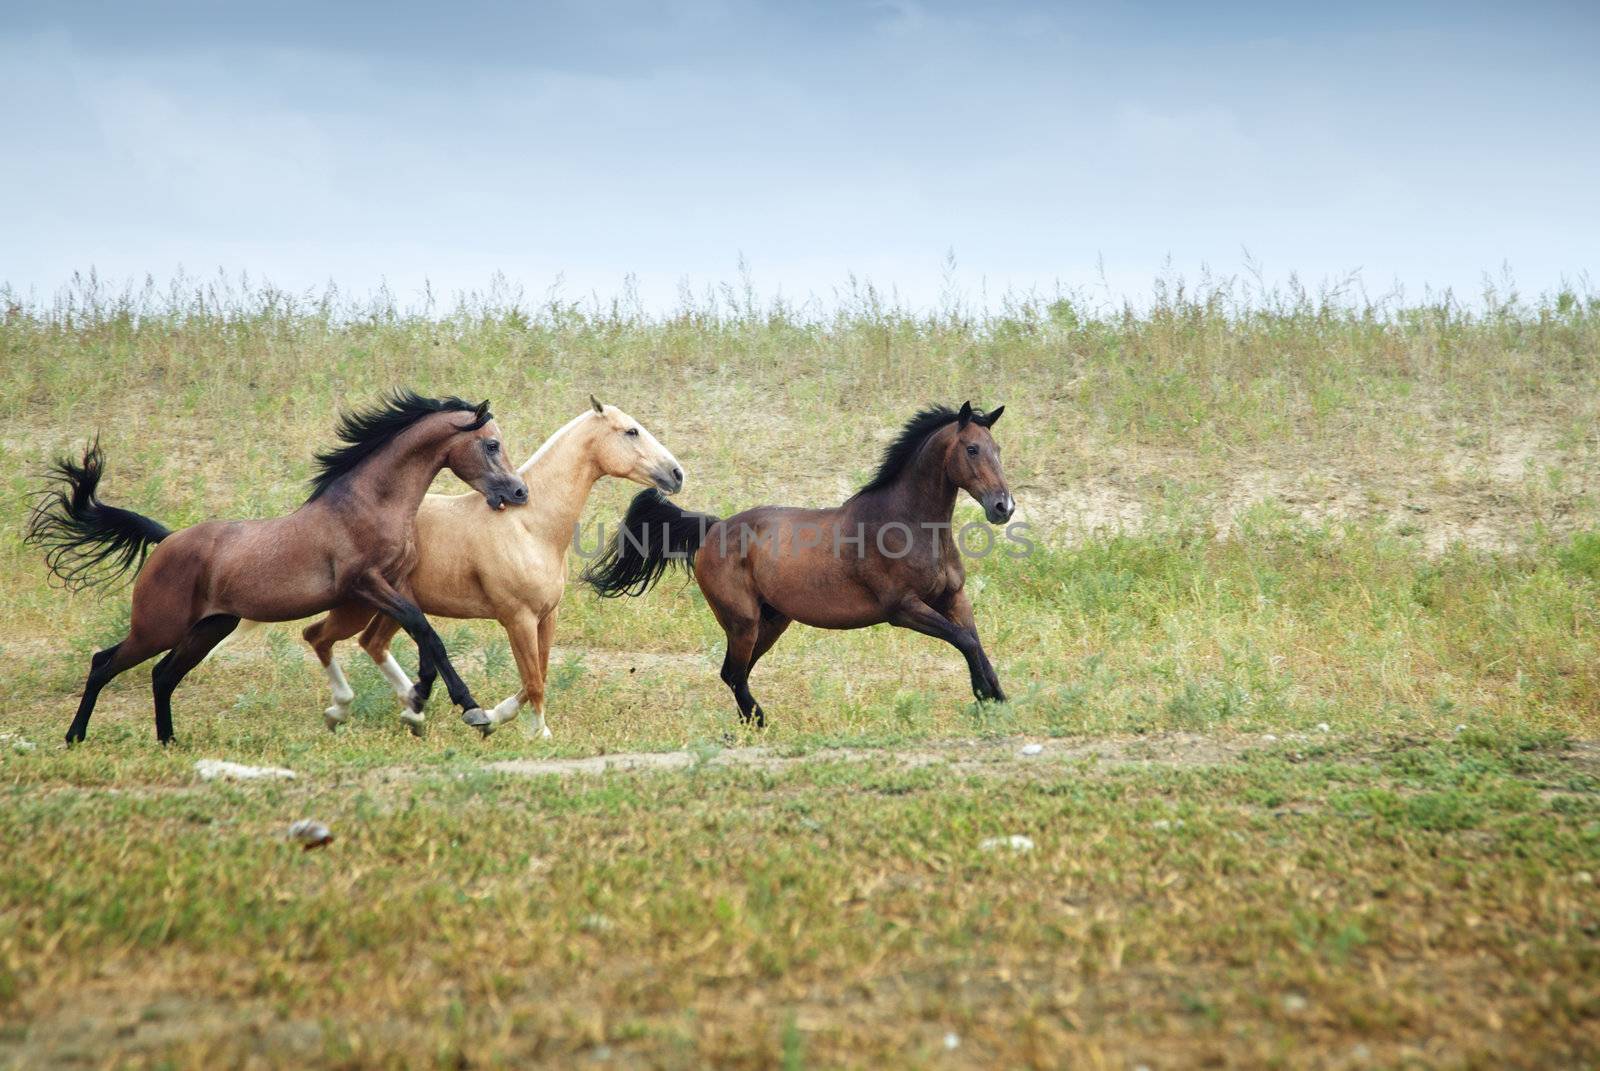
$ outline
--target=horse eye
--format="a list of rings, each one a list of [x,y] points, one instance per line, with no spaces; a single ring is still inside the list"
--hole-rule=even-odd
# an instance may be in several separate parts
[[[975,444],[970,444],[965,448],[969,456],[977,456],[979,452],[979,447]]]
[[[485,444],[485,448],[488,453],[493,454],[497,453],[500,448],[500,443],[495,440],[487,440]]]
[[[631,437],[637,437],[639,434],[639,429],[636,427],[627,430],[625,434]]]

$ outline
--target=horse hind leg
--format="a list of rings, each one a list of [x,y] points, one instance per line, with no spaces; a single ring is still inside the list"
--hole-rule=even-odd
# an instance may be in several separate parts
[[[177,685],[211,650],[234,630],[240,619],[232,615],[216,614],[205,618],[193,625],[183,638],[157,665],[152,675],[157,740],[165,746],[173,737],[171,707],[171,696]]]
[[[739,710],[741,722],[763,728],[765,724],[764,712],[749,691],[748,677],[755,660],[776,639],[783,629],[777,626],[765,646],[760,645],[765,606],[759,596],[748,567],[741,563],[718,563],[722,566],[697,572],[696,579],[726,636],[727,647],[720,677],[732,692]]]
[[[324,710],[324,723],[332,732],[347,720],[354,697],[354,693],[333,654],[336,642],[358,634],[371,612],[364,607],[337,607],[325,617],[303,630],[302,637],[311,648],[322,666],[330,684],[333,703]]]
[[[754,723],[758,729],[764,727],[764,713],[755,701],[748,688],[748,678],[750,667],[750,657],[755,645],[759,631],[757,625],[741,623],[730,629],[725,626],[727,648],[719,676],[732,692],[739,710],[740,720],[746,724]]]
[[[765,728],[765,711],[749,689],[749,676],[756,663],[777,641],[793,621],[763,602],[753,627],[739,620],[731,630],[726,627],[728,646],[721,673],[722,679],[732,690],[740,712],[741,721],[759,728]]]
[[[764,711],[748,690],[748,678],[757,663],[772,647],[792,623],[792,619],[783,615],[768,604],[763,603],[756,641],[751,653],[745,675],[746,684],[745,691],[753,708],[753,716],[756,726],[764,729],[765,723]]]
[[[420,666],[418,683],[414,685],[392,653],[391,642],[399,627],[392,619],[384,615],[372,615],[361,636],[360,643],[391,687],[401,704],[400,719],[414,735],[422,735],[425,725],[423,712],[432,684],[432,677],[428,675],[426,687],[423,686],[424,669]]]
[[[85,739],[88,724],[101,690],[117,675],[145,661],[160,650],[131,634],[120,642],[95,654],[91,660],[91,667],[78,708],[65,737],[67,744],[79,743]]]

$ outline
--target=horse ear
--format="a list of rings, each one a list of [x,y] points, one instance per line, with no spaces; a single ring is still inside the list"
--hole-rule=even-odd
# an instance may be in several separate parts
[[[1003,405],[998,407],[979,420],[982,426],[992,428],[1004,412],[1005,406]]]
[[[959,428],[964,428],[972,421],[974,413],[970,401],[963,403],[958,415]]]
[[[603,405],[592,392],[589,396],[590,401],[594,412],[598,414],[603,414]]]
[[[492,417],[490,410],[490,400],[486,399],[475,409],[475,427],[481,427],[489,421]]]

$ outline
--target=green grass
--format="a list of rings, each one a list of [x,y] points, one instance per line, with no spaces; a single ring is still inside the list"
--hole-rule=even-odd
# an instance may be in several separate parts
[[[1049,764],[979,776],[942,765],[907,771],[887,761],[806,764],[775,774],[707,768],[679,775],[566,780],[423,773],[398,785],[331,773],[302,785],[8,793],[0,831],[14,851],[0,876],[0,989],[71,1011],[44,1019],[34,1040],[67,1061],[117,1037],[131,1055],[213,1067],[267,1055],[353,1066],[491,1066],[581,1059],[601,1049],[656,1066],[770,1065],[802,1051],[813,1067],[937,1061],[946,1032],[961,1037],[960,1063],[1057,1065],[1125,1056],[1158,1063],[1293,1063],[1306,1045],[1366,1048],[1380,1064],[1437,1057],[1538,1067],[1596,1054],[1592,875],[1600,834],[1600,782],[1575,767],[1559,742],[1480,736],[1465,740],[1267,749],[1216,767]],[[303,853],[280,837],[288,818],[316,813],[340,838],[323,852]],[[182,1042],[140,1023],[154,993],[181,993]],[[1032,853],[984,852],[982,839],[1022,832],[1037,843]]]
[[[0,391],[8,401],[0,539],[0,733],[0,768],[0,1066],[515,1066],[609,1062],[632,1066],[1583,1066],[1600,1058],[1593,880],[1600,874],[1600,563],[1594,483],[1600,475],[1600,308],[1585,295],[1420,307],[1354,307],[1301,295],[1164,289],[1139,313],[1070,299],[1013,303],[1000,313],[913,315],[855,289],[826,317],[728,296],[654,319],[630,308],[478,302],[421,314],[243,289],[115,295],[86,282],[48,308],[0,300]],[[155,747],[146,669],[107,688],[84,748],[59,748],[90,654],[126,628],[127,593],[66,597],[18,539],[26,493],[46,457],[100,431],[110,460],[105,495],[173,524],[290,510],[339,410],[398,383],[493,399],[513,455],[525,455],[597,394],[636,415],[686,464],[685,505],[722,513],[764,502],[835,503],[866,475],[887,436],[926,400],[1008,405],[996,437],[1037,553],[972,563],[969,580],[981,632],[1013,702],[975,707],[959,656],[929,639],[894,630],[789,632],[752,678],[771,728],[742,732],[716,673],[722,637],[694,586],[670,579],[644,600],[607,601],[569,590],[552,660],[550,743],[509,728],[482,742],[436,700],[422,740],[399,728],[388,689],[354,646],[343,652],[358,701],[344,731],[322,729],[325,684],[287,625],[247,638],[189,677],[175,697],[175,746]],[[486,761],[664,749],[694,756],[681,772],[531,778],[485,772]],[[492,624],[441,623],[479,699],[496,701],[517,686],[502,636]],[[201,785],[192,768],[204,756],[293,767],[294,784]],[[281,835],[306,814],[335,829],[332,847],[304,854]],[[634,488],[602,483],[588,517],[614,521]],[[1029,835],[1032,853],[983,852],[984,838]],[[1015,757],[1022,738],[1051,744],[1039,762]],[[754,764],[727,744],[769,747]]]

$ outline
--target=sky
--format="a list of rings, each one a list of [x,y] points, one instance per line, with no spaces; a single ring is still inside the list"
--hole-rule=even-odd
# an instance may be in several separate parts
[[[485,288],[497,272],[529,294],[607,300],[630,284],[652,310],[746,273],[760,294],[830,304],[854,277],[920,307],[1064,290],[1115,301],[1147,295],[1156,277],[1297,274],[1313,287],[1358,275],[1368,295],[1450,289],[1468,299],[1506,268],[1527,294],[1600,278],[1600,4],[1587,2],[1457,3],[948,3],[941,0],[667,0],[517,4],[180,0],[0,3],[0,282],[45,300],[78,270],[115,280],[241,273],[291,289],[389,290],[403,301]]]

